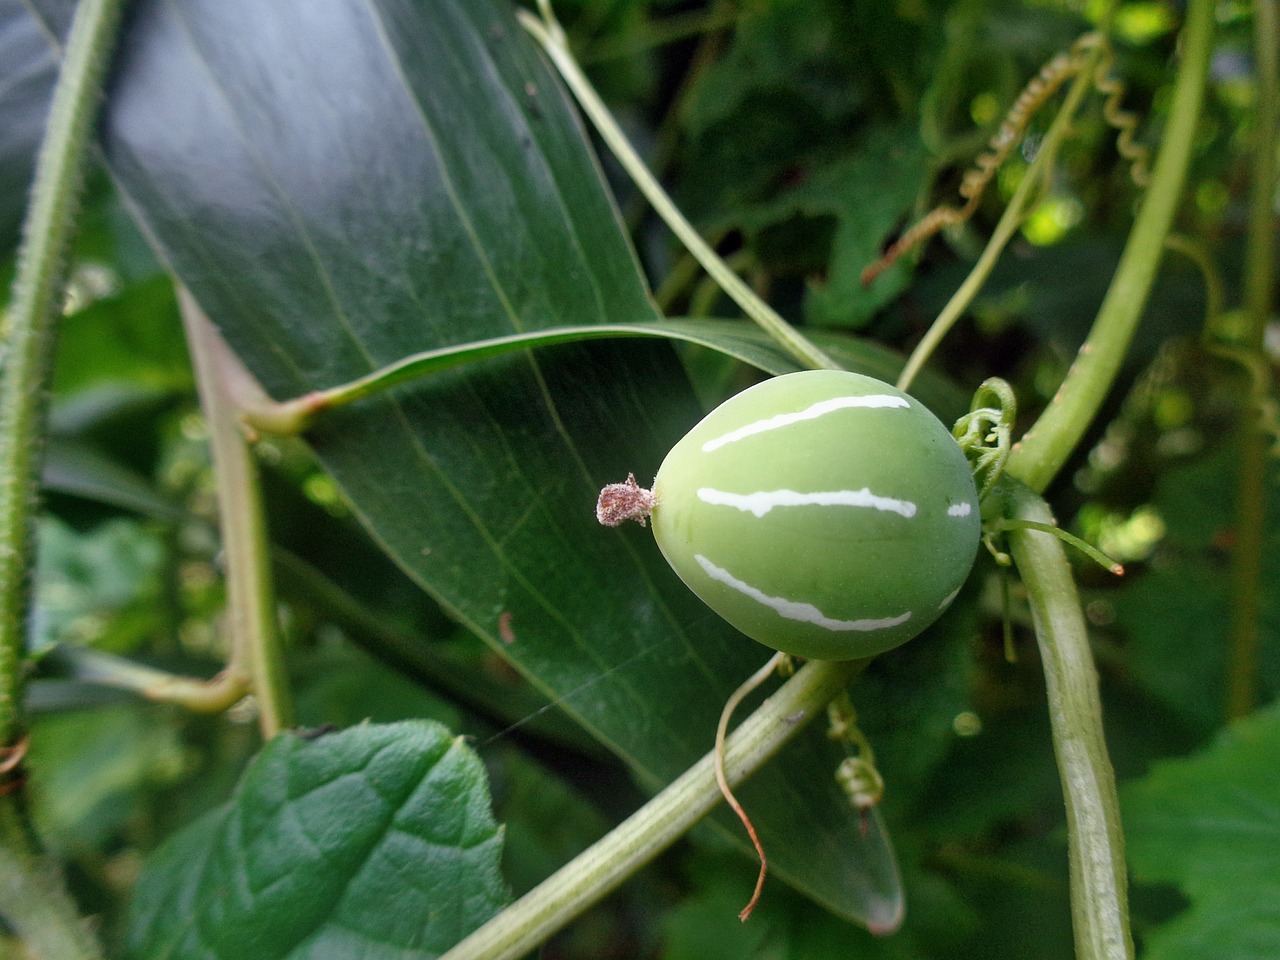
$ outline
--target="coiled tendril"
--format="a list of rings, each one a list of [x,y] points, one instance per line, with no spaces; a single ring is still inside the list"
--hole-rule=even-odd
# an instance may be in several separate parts
[[[1033,116],[1066,82],[1084,68],[1089,52],[1100,50],[1099,59],[1092,78],[1093,85],[1104,95],[1103,118],[1118,131],[1117,152],[1130,163],[1130,175],[1136,185],[1144,188],[1149,181],[1149,149],[1134,142],[1133,136],[1139,121],[1137,114],[1121,108],[1125,84],[1110,74],[1114,59],[1110,43],[1100,33],[1090,33],[1079,38],[1069,51],[1055,55],[1022,90],[984,151],[962,178],[958,193],[966,202],[961,206],[942,205],[935,208],[902,234],[879,259],[865,268],[861,276],[863,285],[869,284],[905,253],[943,229],[966,221],[973,215],[988,184],[1023,136]]]
[[[958,420],[952,429],[952,434],[971,463],[981,499],[985,498],[1002,472],[1012,447],[1012,433],[1016,416],[1016,399],[1009,384],[1001,378],[989,378],[980,385],[974,394],[970,411]]]

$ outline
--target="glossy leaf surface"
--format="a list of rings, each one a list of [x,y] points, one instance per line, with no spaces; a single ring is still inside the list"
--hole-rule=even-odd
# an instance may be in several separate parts
[[[504,5],[482,3],[363,0],[330,4],[142,0],[123,43],[102,139],[112,173],[162,254],[271,394],[280,399],[349,380],[415,352],[548,327],[657,319],[601,178],[560,89]],[[649,787],[669,780],[710,747],[716,717],[728,691],[759,664],[760,651],[703,608],[665,567],[646,530],[603,531],[591,516],[598,487],[628,473],[652,475],[669,445],[700,416],[675,355],[667,345],[626,342],[522,352],[443,372],[341,411],[319,423],[309,438],[376,540],[460,622],[503,652],[526,676],[630,763]],[[878,828],[865,837],[830,775],[838,758],[816,731],[744,791],[778,874],[840,913],[883,929],[895,924],[902,904],[892,857]]]

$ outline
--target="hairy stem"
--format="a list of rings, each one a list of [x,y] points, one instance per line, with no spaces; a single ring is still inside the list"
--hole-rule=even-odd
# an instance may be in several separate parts
[[[49,380],[68,258],[93,122],[100,101],[99,95],[117,31],[124,0],[82,0],[74,15],[36,168],[10,304],[0,382],[0,760],[7,760],[0,775],[0,915],[33,957],[43,960],[93,960],[102,954],[67,893],[57,863],[39,850],[23,811],[21,752],[23,669],[29,588]]]
[[[1214,0],[1189,0],[1181,42],[1182,61],[1175,84],[1170,114],[1148,189],[1145,194],[1121,258],[1092,329],[1048,409],[1014,448],[1008,464],[1009,473],[1035,490],[1043,491],[1057,474],[1093,420],[1120,367],[1154,281],[1163,246],[1183,190],[1203,99],[1214,29]]]
[[[256,463],[240,423],[240,411],[261,399],[262,392],[185,289],[180,290],[180,305],[208,429],[217,484],[227,591],[226,621],[231,647],[228,666],[243,664],[250,674],[253,692],[258,702],[260,728],[268,740],[292,723],[292,705],[281,651],[264,511]]]
[[[3,367],[0,373],[0,748],[14,740],[21,728],[22,666],[40,460],[42,454],[49,377],[75,216],[78,208],[93,120],[98,112],[100,90],[113,47],[124,0],[84,0],[76,7],[41,149],[36,163],[31,202],[26,215],[8,319]]]
[[[1254,357],[1263,358],[1263,335],[1276,289],[1273,201],[1277,181],[1276,146],[1280,136],[1280,80],[1278,76],[1280,21],[1276,0],[1255,0],[1254,23],[1257,102],[1252,167],[1254,176],[1250,201],[1244,283],[1247,330],[1241,347]],[[1228,652],[1226,715],[1230,718],[1245,716],[1255,707],[1261,610],[1262,559],[1266,526],[1266,475],[1269,444],[1266,434],[1247,421],[1242,436],[1237,484],[1235,534],[1231,580],[1231,631]],[[1246,418],[1257,416],[1253,403],[1246,406]]]
[[[442,956],[441,960],[516,960],[605,896],[695,825],[722,799],[715,775],[715,757],[709,753],[608,835]],[[734,786],[760,767],[815,716],[820,716],[828,703],[861,669],[865,661],[828,662],[811,660],[727,737],[723,756],[727,780]]]
[[[1050,534],[1026,527],[1008,530],[1009,548],[1027,591],[1046,684],[1054,744],[1066,806],[1076,960],[1131,960],[1133,948],[1128,919],[1126,866],[1115,781],[1104,738],[1098,681],[1077,590],[1061,541]],[[1045,502],[1021,484],[1006,482],[1001,490],[1007,519],[1038,524],[1052,524],[1053,518]]]

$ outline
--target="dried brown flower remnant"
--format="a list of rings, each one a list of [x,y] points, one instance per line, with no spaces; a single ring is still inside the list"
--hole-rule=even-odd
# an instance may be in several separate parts
[[[645,527],[655,504],[655,498],[651,491],[639,486],[633,474],[629,473],[626,482],[606,485],[601,491],[598,499],[596,511],[597,520],[603,525],[615,527],[630,519],[635,520]]]

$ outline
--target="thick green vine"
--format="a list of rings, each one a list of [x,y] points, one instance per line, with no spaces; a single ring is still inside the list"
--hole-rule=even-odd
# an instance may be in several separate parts
[[[21,727],[21,671],[29,590],[28,576],[34,541],[34,506],[38,500],[38,473],[43,444],[47,392],[71,240],[81,192],[92,124],[99,104],[99,93],[113,47],[124,0],[85,0],[77,6],[37,163],[31,200],[23,230],[5,340],[4,366],[0,371],[0,747],[11,743]]]
[[[30,568],[34,548],[35,518],[49,379],[71,239],[82,186],[91,130],[123,7],[123,0],[84,0],[76,7],[36,169],[32,197],[26,218],[9,314],[4,365],[0,373],[0,770],[0,912],[36,956],[72,960],[101,956],[93,936],[77,917],[55,865],[37,849],[22,808],[22,695]]]
[[[1015,526],[1006,531],[1010,549],[1028,595],[1045,678],[1052,730],[1067,814],[1072,910],[1077,960],[1126,960],[1133,957],[1127,902],[1127,876],[1115,781],[1104,738],[1097,676],[1078,593],[1061,541],[1049,533]],[[1050,525],[1054,518],[1042,500],[1023,485],[1005,480],[999,492],[1003,514],[1011,520]]]
[[[1214,3],[1210,0],[1190,0],[1180,44],[1182,57],[1163,140],[1154,165],[1151,183],[1146,192],[1112,280],[1091,331],[1047,410],[1015,446],[1008,465],[1009,474],[1042,493],[1075,449],[1101,405],[1123,361],[1151,289],[1176,209],[1181,201],[1203,100],[1214,30]]]

